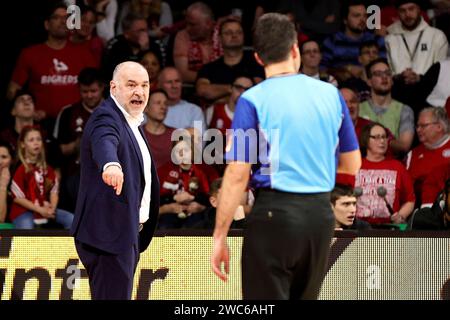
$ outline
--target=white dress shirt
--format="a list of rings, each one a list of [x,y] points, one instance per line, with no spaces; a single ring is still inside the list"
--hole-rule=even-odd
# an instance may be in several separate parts
[[[143,113],[138,117],[133,117],[121,106],[113,95],[110,95],[120,110],[124,115],[126,120],[134,135],[138,143],[142,156],[143,160],[144,170],[145,186],[139,212],[139,222],[142,223],[146,222],[149,218],[151,194],[151,160],[150,153],[142,135],[139,130],[139,126],[143,121]],[[117,163],[107,163],[104,167],[105,170],[107,166]],[[124,177],[124,179],[131,179],[134,177]]]

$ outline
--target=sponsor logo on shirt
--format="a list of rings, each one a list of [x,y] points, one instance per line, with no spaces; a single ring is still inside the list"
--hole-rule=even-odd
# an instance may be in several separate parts
[[[442,153],[442,156],[445,158],[450,158],[450,149],[444,149]]]
[[[50,84],[51,85],[71,85],[76,84],[78,83],[78,79],[77,75],[65,75],[55,74],[51,74],[49,75],[45,75],[41,76],[41,84],[46,85]],[[53,65],[55,72],[55,73],[59,73],[68,71],[69,69],[66,63],[55,58],[51,61],[53,61]]]

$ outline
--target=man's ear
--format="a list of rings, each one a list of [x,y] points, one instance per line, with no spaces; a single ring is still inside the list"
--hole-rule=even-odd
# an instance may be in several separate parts
[[[217,197],[215,196],[210,196],[209,198],[210,204],[211,202],[212,207],[217,208]]]
[[[49,29],[49,22],[50,21],[46,20],[44,22],[44,27],[47,32]]]
[[[264,63],[257,53],[255,51],[254,55],[255,59],[259,65],[262,65],[260,66],[264,67]]]

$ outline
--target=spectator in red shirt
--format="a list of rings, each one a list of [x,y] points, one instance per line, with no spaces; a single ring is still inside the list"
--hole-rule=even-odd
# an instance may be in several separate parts
[[[10,194],[8,193],[8,189],[10,185],[11,179],[11,170],[13,155],[12,150],[7,142],[0,141],[0,224],[5,222],[7,218],[8,209],[10,206]]]
[[[87,6],[81,8],[81,22],[80,29],[75,28],[72,33],[70,37],[70,41],[75,44],[78,44],[85,47],[89,50],[95,59],[96,64],[99,66],[101,62],[102,55],[104,48],[103,40],[98,36],[94,34],[97,19],[95,11],[92,7]]]
[[[61,225],[67,230],[72,226],[73,214],[57,208],[58,202],[58,181],[54,169],[47,164],[45,157],[45,153],[42,141],[42,136],[39,129],[30,126],[22,129],[19,139],[18,157],[21,163],[14,174],[13,180],[11,184],[11,190],[14,201],[11,208],[10,217],[16,229],[33,229],[36,224],[46,223],[52,220]]]
[[[417,205],[421,205],[420,196],[422,192],[422,185],[424,181],[434,168],[450,163],[450,148],[449,121],[445,109],[438,107],[430,107],[422,110],[419,115],[417,123],[416,129],[420,144],[409,152],[407,158],[407,168],[413,180],[415,192],[418,199]]]
[[[386,159],[385,155],[388,147],[386,130],[381,124],[373,123],[366,126],[362,131],[360,139],[360,146],[363,156],[364,156],[360,170],[356,176],[355,183],[355,187],[362,187],[363,193],[358,199],[356,217],[372,224],[395,223],[402,223],[406,221],[414,208],[415,197],[412,182],[406,169],[401,162],[393,159]],[[379,195],[378,191],[380,187],[384,187],[386,194],[384,199]]]
[[[160,181],[160,206],[158,226],[161,229],[166,229],[186,227],[190,227],[198,224],[204,217],[201,213],[205,210],[209,203],[209,183],[207,173],[203,170],[201,165],[193,164],[194,152],[194,142],[192,138],[184,139],[186,137],[174,144],[172,153],[174,162],[170,162],[158,169],[158,174]]]
[[[44,23],[45,28],[49,34],[46,42],[23,49],[18,59],[9,84],[7,96],[9,100],[13,99],[17,91],[26,85],[35,98],[38,120],[46,118],[49,131],[53,129],[54,120],[63,106],[76,102],[80,98],[77,84],[79,72],[86,67],[95,67],[95,61],[90,51],[82,46],[72,44],[68,39],[68,30],[66,25],[67,13],[65,4],[56,4],[49,13]]]
[[[158,168],[171,162],[172,142],[171,138],[174,128],[164,125],[164,120],[168,111],[168,107],[167,103],[168,97],[166,92],[162,89],[158,89],[150,92],[148,105],[145,110],[145,113],[147,117],[147,121],[144,128],[144,131],[152,153],[152,157],[157,167]]]

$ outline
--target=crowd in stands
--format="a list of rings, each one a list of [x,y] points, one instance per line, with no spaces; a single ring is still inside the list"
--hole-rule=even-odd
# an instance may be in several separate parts
[[[377,26],[367,9],[371,1],[333,0],[230,1],[220,5],[213,1],[199,2],[187,1],[182,9],[173,0],[68,0],[61,2],[52,1],[45,16],[40,18],[48,36],[44,42],[24,47],[16,58],[8,86],[5,91],[7,103],[1,107],[1,114],[9,117],[0,128],[0,223],[9,223],[18,229],[56,227],[70,229],[79,188],[79,152],[83,129],[91,114],[109,94],[109,82],[116,64],[129,60],[141,63],[148,72],[151,85],[149,101],[145,112],[144,131],[157,167],[161,188],[160,229],[183,228],[213,228],[221,180],[225,166],[223,158],[226,147],[226,130],[231,128],[233,116],[240,95],[265,79],[264,69],[253,53],[251,37],[255,20],[267,11],[287,14],[297,29],[302,62],[300,73],[336,87],[350,112],[363,156],[362,167],[357,175],[343,182],[338,177],[336,187],[331,194],[330,204],[336,216],[336,230],[377,228],[382,225],[408,223],[414,228],[415,217],[419,228],[450,229],[450,142],[449,129],[450,95],[450,0],[395,0],[375,1],[381,10]],[[249,188],[235,216],[232,227],[245,228],[245,216],[250,213],[255,191]],[[77,4],[81,10],[80,28],[69,30],[67,5]]]

